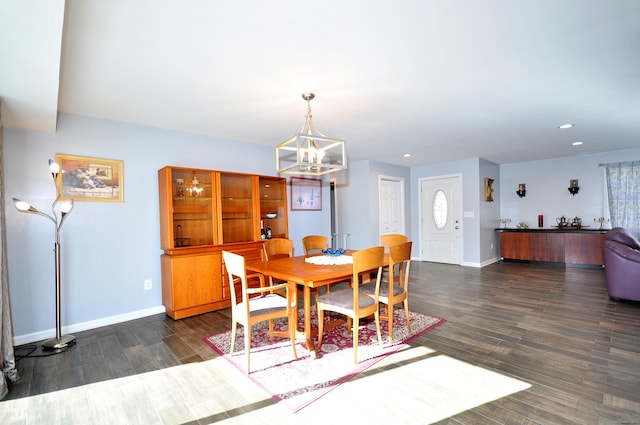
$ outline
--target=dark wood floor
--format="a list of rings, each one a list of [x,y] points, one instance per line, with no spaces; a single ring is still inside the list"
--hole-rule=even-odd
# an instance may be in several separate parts
[[[530,388],[468,410],[440,422],[444,424],[625,424],[640,423],[640,303],[612,301],[607,295],[603,270],[500,262],[480,269],[428,263],[412,262],[410,306],[412,310],[445,318],[448,322],[417,339],[412,344],[426,346],[450,357],[527,382]],[[77,345],[63,353],[45,357],[23,357],[18,363],[21,380],[11,387],[7,401],[82,385],[214,358],[216,354],[201,341],[203,337],[225,330],[230,326],[229,311],[223,310],[177,321],[158,315],[76,334]],[[28,347],[20,347],[16,354],[25,355]]]

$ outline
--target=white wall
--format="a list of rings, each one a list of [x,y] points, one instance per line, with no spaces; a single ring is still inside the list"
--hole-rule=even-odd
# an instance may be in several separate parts
[[[417,182],[422,178],[455,175],[459,173],[462,177],[461,185],[462,189],[462,211],[473,217],[464,217],[462,225],[462,261],[464,265],[481,266],[480,243],[480,196],[484,191],[480,184],[480,161],[477,157],[463,160],[415,167],[411,168],[411,222],[415,224],[412,228],[411,239],[415,241],[420,241],[419,211],[420,193],[420,186]],[[413,256],[421,259],[420,249],[423,248],[414,242],[413,251]]]
[[[360,249],[378,245],[380,240],[379,217],[379,176],[396,177],[404,179],[405,197],[405,224],[407,235],[411,232],[410,199],[410,169],[406,167],[365,160],[349,163],[349,172],[336,177],[336,189],[339,205],[338,234],[349,234],[349,248]]]
[[[3,64],[0,68],[0,93],[4,99],[0,104],[4,127],[33,128],[42,131],[54,132],[56,127],[56,113],[59,100],[59,94],[63,27],[65,19],[66,0],[50,0],[46,1],[1,1],[0,26],[0,56]]]
[[[55,334],[53,242],[53,225],[41,217],[19,213],[12,206],[11,197],[21,198],[44,210],[50,207],[56,192],[46,162],[59,153],[124,160],[124,203],[78,202],[62,230],[62,319],[66,334],[161,311],[157,169],[168,165],[274,175],[274,148],[65,114],[60,114],[56,134],[4,128],[5,201],[10,285],[14,331],[18,344],[49,338]],[[640,159],[640,148],[634,150],[497,166],[491,162],[476,158],[408,169],[370,161],[352,162],[347,171],[336,174],[340,233],[351,233],[349,247],[359,249],[378,243],[378,178],[379,174],[406,178],[407,232],[414,241],[419,241],[419,178],[456,174],[462,175],[463,211],[473,213],[473,217],[464,218],[463,265],[482,266],[498,256],[494,228],[499,226],[500,215],[534,224],[538,213],[545,214],[546,226],[560,214],[581,216],[587,223],[602,214],[603,170],[599,163]],[[308,233],[330,235],[329,177],[323,179],[323,211],[289,211],[289,234],[295,242],[295,253],[302,253],[300,239]],[[496,178],[495,202],[482,201],[484,177]],[[573,198],[567,191],[569,179],[580,179],[580,193]],[[527,196],[521,200],[514,192],[520,182],[527,183]],[[143,291],[144,279],[152,279],[154,286],[151,291]],[[413,257],[419,256],[419,244],[414,243]]]
[[[497,227],[496,223],[499,223],[501,196],[499,191],[501,175],[499,165],[483,159],[479,159],[479,179],[478,183],[479,191],[479,215],[478,219],[479,231],[479,243],[478,247],[479,251],[481,265],[486,265],[499,260],[499,239],[498,235],[494,229]],[[494,202],[485,201],[484,196],[484,178],[490,178],[494,179]]]
[[[585,225],[596,226],[592,219],[603,216],[609,218],[605,191],[603,163],[640,160],[640,148],[628,150],[600,153],[537,161],[498,165],[480,158],[414,167],[411,170],[411,204],[412,240],[420,241],[419,210],[419,178],[458,174],[462,174],[463,211],[474,217],[463,217],[463,265],[480,267],[495,261],[499,258],[499,239],[495,229],[501,227],[500,218],[511,218],[511,228],[521,221],[537,228],[537,214],[544,214],[544,227],[555,225],[557,217],[564,215],[571,218],[577,216],[581,217]],[[484,177],[495,178],[494,202],[484,202]],[[581,190],[573,197],[567,189],[571,179],[578,179]],[[526,183],[527,195],[521,198],[515,193],[520,183]],[[420,256],[414,243],[414,257]]]
[[[371,219],[370,202],[370,195],[368,185],[368,181],[369,161],[349,162],[348,173],[342,174],[336,177],[336,194],[338,201],[339,208],[338,213],[338,234],[349,234],[348,247],[354,249],[359,249],[368,247],[370,243],[370,233],[369,231]]]
[[[289,238],[294,241],[294,255],[304,255],[304,250],[301,242],[303,237],[311,234],[326,235],[331,242],[331,228],[330,223],[331,219],[329,178],[326,176],[322,176],[322,210],[318,211],[291,211],[291,194],[289,186],[287,195],[289,202]],[[275,170],[275,161],[272,166]],[[272,175],[273,169],[270,173]]]
[[[54,258],[53,254],[54,230],[52,223],[44,218],[19,212],[13,207],[11,196],[28,201],[41,210],[48,210],[55,197],[55,188],[46,162],[58,153],[124,160],[124,203],[78,202],[62,228],[62,323],[67,333],[161,311],[161,292],[157,169],[169,165],[275,175],[274,148],[270,147],[230,141],[66,114],[60,114],[57,133],[51,134],[8,128],[3,129],[4,149],[5,199],[10,289],[16,343],[25,343],[55,336]],[[302,252],[301,235],[309,233],[330,234],[329,208],[327,203],[321,212],[289,212],[290,237],[296,241],[296,252]],[[153,279],[152,291],[143,290],[144,279]],[[324,183],[322,196],[328,201],[328,184]]]
[[[544,214],[544,227],[556,226],[556,218],[563,215],[569,218],[580,216],[584,225],[597,226],[592,220],[602,216],[609,218],[607,203],[605,195],[604,168],[598,164],[629,161],[640,159],[640,148],[636,149],[544,160],[500,165],[500,210],[501,218],[511,218],[511,228],[521,221],[525,222],[531,227],[537,227],[537,214]],[[573,197],[568,190],[570,179],[579,179],[580,192]],[[526,183],[526,197],[521,198],[515,193],[519,183]]]

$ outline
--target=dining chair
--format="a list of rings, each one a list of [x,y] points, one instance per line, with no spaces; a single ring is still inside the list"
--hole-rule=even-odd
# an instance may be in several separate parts
[[[381,246],[368,248],[354,252],[352,256],[353,260],[352,288],[332,291],[332,292],[316,297],[316,306],[318,317],[318,345],[319,349],[322,343],[324,323],[324,311],[330,311],[345,315],[349,318],[348,323],[352,325],[354,356],[354,363],[359,362],[357,353],[358,345],[360,319],[374,315],[379,344],[382,344],[380,328],[378,296],[380,285],[382,267],[384,263],[384,248]],[[358,283],[361,276],[377,268],[376,279],[374,285],[374,294],[370,296],[360,291],[361,287]]]
[[[247,360],[246,374],[250,374],[251,326],[264,321],[269,321],[269,336],[272,341],[275,334],[273,320],[277,318],[287,318],[289,335],[295,359],[298,360],[295,344],[295,332],[296,326],[292,326],[296,305],[295,298],[289,294],[289,285],[285,283],[271,286],[264,286],[264,276],[258,274],[261,280],[260,288],[248,287],[244,256],[223,250],[222,255],[229,281],[231,285],[231,299],[232,323],[230,355],[234,352],[235,341],[238,323],[244,327],[245,349]],[[237,298],[236,288],[239,283],[241,287],[242,300]],[[273,292],[282,289],[286,289],[286,297]]]
[[[408,241],[409,240],[406,235],[398,234],[384,234],[380,236],[380,244],[385,248],[385,252],[389,253],[389,248],[394,245],[397,245]],[[387,280],[388,269],[386,266],[383,270],[382,279],[383,281]],[[397,279],[398,277],[397,275],[393,276]]]
[[[305,255],[308,255],[316,253],[320,253],[324,250],[328,249],[328,239],[326,236],[318,235],[310,235],[303,237],[302,242]],[[331,286],[335,284],[343,282],[344,281],[336,281],[326,285],[325,290],[328,294],[331,290]]]
[[[395,305],[402,302],[405,312],[408,330],[411,332],[411,328],[408,304],[408,290],[409,274],[411,259],[412,242],[405,242],[399,245],[394,245],[389,248],[389,270],[393,270],[393,273],[386,274],[382,279],[377,296],[380,303],[385,305],[386,314],[381,314],[380,318],[388,322],[389,343],[393,343],[393,314]],[[361,286],[360,290],[365,293],[375,297],[377,288],[374,282],[368,282]]]
[[[409,240],[407,236],[402,234],[385,234],[380,236],[381,245],[385,248],[385,252],[389,253],[389,248],[394,245],[398,245],[406,242]],[[388,269],[384,267],[382,277],[383,281],[386,280]],[[398,278],[397,273],[394,277],[397,279]]]
[[[263,246],[263,252],[265,261],[272,259],[283,257],[293,257],[293,242],[291,239],[281,238],[272,238],[264,241]]]
[[[383,247],[385,247],[385,251],[389,251],[388,250],[390,246],[397,245],[408,241],[408,237],[406,235],[398,234],[385,234],[380,236],[380,242]]]
[[[328,249],[328,239],[326,236],[318,235],[309,235],[302,238],[302,242],[305,255],[308,255],[312,253],[316,253],[320,251]]]
[[[264,241],[263,246],[263,259],[266,261],[273,259],[285,257],[293,257],[293,241],[289,239],[285,238],[272,238]],[[270,285],[274,285],[273,277],[269,276],[269,281]],[[283,294],[283,291],[279,291],[280,294]],[[280,281],[276,283],[283,283],[283,281]]]

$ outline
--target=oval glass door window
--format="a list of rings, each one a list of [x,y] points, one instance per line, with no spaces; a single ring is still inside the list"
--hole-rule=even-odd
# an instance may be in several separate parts
[[[438,230],[444,229],[447,223],[448,211],[448,205],[447,198],[445,194],[441,189],[435,192],[433,200],[433,218],[435,226]]]

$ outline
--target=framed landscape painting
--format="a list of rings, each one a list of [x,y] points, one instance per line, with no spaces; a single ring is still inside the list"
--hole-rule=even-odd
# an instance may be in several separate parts
[[[56,154],[56,161],[61,167],[56,183],[62,199],[72,199],[76,201],[119,202],[124,202],[123,181],[123,161],[98,158]]]
[[[306,210],[310,211],[317,210],[322,210],[322,180],[318,179],[291,177],[291,210]]]

